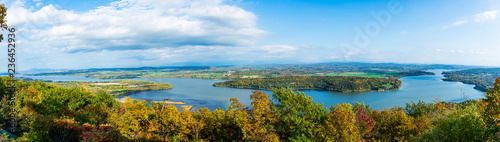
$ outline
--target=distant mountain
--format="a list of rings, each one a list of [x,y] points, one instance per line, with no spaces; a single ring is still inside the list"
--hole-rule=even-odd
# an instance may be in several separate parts
[[[128,67],[118,68],[100,68],[80,69],[68,70],[46,69],[39,69],[35,68],[27,71],[21,72],[27,75],[33,74],[40,75],[62,75],[80,73],[86,73],[100,71],[129,71],[152,70],[162,70],[166,69],[175,70],[207,70],[215,68],[224,67],[239,67],[262,68],[318,68],[322,69],[335,68],[345,68],[343,69],[355,68],[359,70],[370,70],[373,68],[385,69],[412,70],[444,69],[460,69],[483,68],[489,68],[491,67],[479,66],[453,65],[437,64],[410,64],[388,63],[372,63],[350,62],[331,62],[329,63],[301,64],[288,64],[248,65],[231,65],[209,66],[181,66],[183,65],[175,66],[167,66],[153,67],[149,66],[139,67],[134,67],[126,68]],[[6,72],[2,75],[8,75]]]
[[[25,71],[21,71],[24,72],[41,72],[54,71],[65,70],[63,69],[55,69],[41,68],[32,68],[32,69]]]
[[[208,66],[172,66],[154,67],[150,67],[144,66],[146,67],[126,68],[94,68],[86,69],[66,70],[56,70],[52,71],[34,72],[26,72],[23,74],[28,75],[64,75],[80,73],[85,73],[101,71],[130,71],[149,70],[161,70],[165,69],[176,70],[205,70],[213,68],[214,67]]]

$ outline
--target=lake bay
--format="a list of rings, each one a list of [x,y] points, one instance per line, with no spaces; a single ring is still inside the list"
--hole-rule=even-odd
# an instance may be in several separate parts
[[[442,101],[455,102],[459,102],[468,99],[473,99],[484,98],[484,92],[473,89],[474,85],[470,85],[457,82],[442,81],[443,75],[441,75],[442,70],[429,70],[437,75],[423,76],[415,76],[399,78],[404,83],[399,90],[392,91],[378,92],[346,93],[326,91],[310,90],[299,90],[312,97],[315,102],[324,103],[325,107],[329,107],[330,105],[343,103],[362,102],[369,105],[374,109],[391,108],[395,106],[399,106],[404,107],[406,102],[417,102],[420,100],[427,102],[433,102],[436,98]],[[168,97],[172,101],[183,101],[188,105],[194,105],[194,109],[202,107],[206,107],[212,110],[219,108],[226,109],[230,106],[229,98],[237,98],[243,105],[250,106],[250,96],[255,89],[241,89],[222,87],[212,87],[213,83],[225,81],[226,80],[213,80],[186,78],[135,78],[135,80],[140,80],[151,81],[161,83],[168,83],[174,85],[173,89],[139,92],[128,96],[135,99],[147,99],[155,101],[160,101]],[[67,81],[71,80],[78,81],[106,81],[103,79],[88,79],[77,76],[21,76],[36,79],[51,79],[54,81]],[[273,91],[265,90],[261,90],[271,95]]]

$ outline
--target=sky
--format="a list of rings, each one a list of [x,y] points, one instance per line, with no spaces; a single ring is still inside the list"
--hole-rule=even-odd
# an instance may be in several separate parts
[[[359,62],[474,65],[489,66],[500,66],[500,0],[360,0],[356,1],[352,0],[97,0],[93,1],[63,0],[0,0],[7,8],[7,23],[10,28],[16,28],[16,70],[45,69],[76,69],[122,67],[163,66],[207,65],[294,64],[333,62]],[[7,71],[7,50],[0,50],[0,56],[5,59],[0,69]],[[0,45],[7,48],[6,39]],[[1,31],[5,36],[9,31]]]

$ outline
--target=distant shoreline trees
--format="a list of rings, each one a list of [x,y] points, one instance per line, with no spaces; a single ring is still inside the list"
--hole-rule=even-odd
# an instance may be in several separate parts
[[[496,78],[500,77],[500,68],[488,68],[484,69],[472,69],[456,71],[451,71],[443,72],[445,78],[442,80],[447,81],[454,81],[461,82],[467,84],[471,84],[475,85],[475,89],[485,92],[486,92],[491,86],[492,88]]]

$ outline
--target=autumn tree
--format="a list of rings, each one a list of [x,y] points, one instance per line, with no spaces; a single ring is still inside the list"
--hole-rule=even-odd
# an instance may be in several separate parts
[[[400,107],[395,107],[389,110],[385,109],[380,113],[377,109],[373,111],[372,115],[376,123],[372,132],[372,138],[377,140],[386,141],[399,141],[407,139],[417,135],[416,127],[414,123],[414,118],[406,114],[405,110]]]
[[[371,132],[373,129],[376,122],[375,121],[370,113],[370,111],[367,111],[367,109],[363,107],[359,107],[355,110],[356,118],[356,125],[358,128],[361,138],[367,139],[371,136]]]
[[[245,125],[245,130],[248,134],[247,136],[247,140],[254,141],[279,141],[279,138],[274,129],[273,125],[277,119],[276,120],[275,115],[273,110],[274,104],[270,99],[269,101],[269,96],[265,92],[259,91],[253,91],[250,97],[252,101],[251,105],[252,107],[248,112],[250,116],[250,121],[246,127]]]
[[[188,137],[191,133],[190,124],[193,120],[192,112],[186,111],[180,112],[176,106],[163,103],[157,103],[153,105],[154,111],[151,121],[153,122],[153,126],[150,127],[150,131],[158,134],[160,140],[166,141],[167,140],[180,140],[185,141],[189,139]]]
[[[486,98],[484,101],[485,105],[484,112],[485,110],[484,115],[487,120],[493,122],[497,127],[500,126],[500,81],[500,77],[496,79],[496,83],[494,84],[492,88],[488,89],[487,93],[485,94]]]
[[[118,130],[126,137],[130,139],[149,138],[149,136],[147,133],[147,126],[154,126],[150,124],[149,117],[150,112],[142,101],[133,102],[135,101],[130,98],[126,96],[125,101],[122,105],[122,108],[120,112],[113,113],[110,117],[110,122],[117,127]]]
[[[201,110],[202,115],[201,119],[204,121],[205,125],[202,131],[202,136],[207,139],[211,141],[243,141],[247,134],[245,131],[245,127],[248,126],[249,120],[249,116],[247,112],[248,108],[243,106],[236,98],[230,98],[231,104],[228,110],[217,109],[211,112],[206,109]]]
[[[337,105],[337,107],[331,106],[332,111],[328,114],[327,119],[325,122],[324,138],[328,141],[360,141],[360,137],[358,128],[356,124],[356,115],[352,109],[351,105],[347,103],[345,103]]]
[[[188,120],[188,121],[190,125],[191,130],[191,134],[192,138],[196,141],[198,141],[203,138],[200,137],[201,132],[205,126],[205,121],[202,120],[203,116],[202,118],[203,113],[202,113],[205,109],[206,111],[209,110],[205,108],[202,108],[198,109],[193,112],[193,116],[191,120]]]
[[[7,9],[4,4],[1,4],[0,7],[0,27],[2,30],[6,30],[8,27],[6,22],[7,22],[5,18],[6,18],[7,14]],[[3,35],[0,35],[0,42],[3,41]]]

